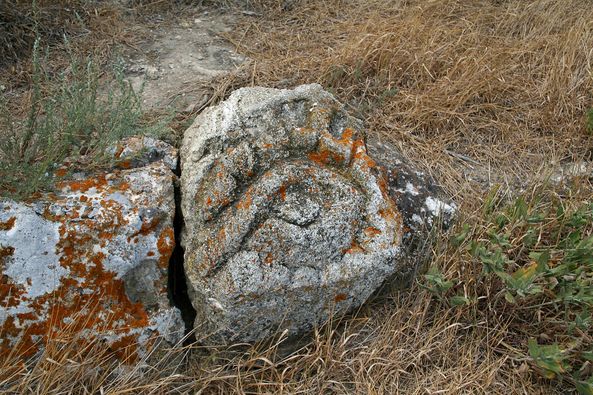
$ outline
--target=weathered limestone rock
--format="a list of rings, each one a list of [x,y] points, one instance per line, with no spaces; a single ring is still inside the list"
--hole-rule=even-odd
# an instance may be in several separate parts
[[[303,333],[335,313],[342,313],[360,305],[388,278],[401,271],[409,272],[409,261],[400,259],[405,221],[414,226],[411,212],[402,217],[394,199],[403,181],[375,163],[368,154],[360,121],[349,116],[338,102],[318,85],[304,85],[292,90],[245,88],[234,92],[228,100],[203,112],[186,132],[181,150],[181,167],[182,210],[185,222],[182,243],[185,248],[185,268],[190,297],[197,312],[196,327],[208,336],[206,341],[211,343],[261,340],[279,330],[287,330],[289,334]],[[431,222],[436,211],[447,210],[439,202],[425,209]],[[416,221],[424,221],[418,208]],[[409,196],[420,195],[416,187]]]
[[[167,293],[167,278],[168,262],[174,247],[173,217],[175,212],[174,189],[176,158],[176,149],[150,138],[131,138],[112,150],[120,168],[107,173],[90,176],[76,175],[58,185],[60,190],[54,194],[46,194],[29,202],[21,203],[9,200],[0,200],[0,343],[0,355],[18,345],[18,352],[25,356],[33,355],[41,349],[48,334],[65,328],[91,337],[96,335],[106,340],[114,350],[123,351],[128,356],[144,352],[160,337],[174,344],[183,336],[184,326],[180,313],[169,301]]]

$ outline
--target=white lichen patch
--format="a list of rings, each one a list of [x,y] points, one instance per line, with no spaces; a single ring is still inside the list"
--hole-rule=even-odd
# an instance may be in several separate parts
[[[453,215],[456,211],[456,208],[454,204],[448,204],[437,198],[430,196],[425,199],[425,205],[432,215],[436,217],[440,216],[443,214]]]
[[[405,193],[408,193],[412,195],[413,196],[418,196],[419,194],[419,192],[416,186],[415,186],[410,182],[409,181],[406,185]]]
[[[419,225],[423,225],[424,223],[424,221],[421,216],[417,214],[413,214],[412,217],[412,221]]]
[[[68,270],[59,265],[59,261],[54,248],[59,240],[59,224],[45,220],[30,207],[23,204],[9,201],[0,202],[0,222],[6,223],[14,217],[14,223],[11,228],[6,231],[0,231],[0,246],[12,247],[12,255],[5,260],[3,274],[26,290],[24,296],[29,300],[55,291],[60,285],[60,280],[68,274]]]

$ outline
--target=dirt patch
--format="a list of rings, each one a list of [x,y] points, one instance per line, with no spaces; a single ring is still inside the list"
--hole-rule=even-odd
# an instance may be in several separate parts
[[[237,69],[247,58],[235,52],[234,47],[221,35],[232,32],[236,17],[228,14],[218,14],[206,11],[196,11],[189,16],[175,23],[156,27],[147,33],[146,38],[129,57],[127,70],[131,83],[138,90],[142,88],[143,106],[147,109],[172,106],[176,109],[187,110],[198,108],[209,99],[208,83],[213,79],[229,73]]]

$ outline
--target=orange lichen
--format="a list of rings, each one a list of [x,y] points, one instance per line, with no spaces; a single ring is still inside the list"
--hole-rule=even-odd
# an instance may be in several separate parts
[[[136,362],[138,358],[137,349],[138,335],[130,335],[122,336],[116,341],[112,343],[111,348],[119,359],[128,363],[132,363]]]
[[[328,150],[321,149],[321,150],[314,152],[308,154],[309,159],[318,164],[324,166],[332,162],[337,163],[341,163],[345,161],[344,156],[338,153],[332,152]]]
[[[237,204],[237,208],[240,209],[246,209],[250,207],[252,203],[252,194],[250,190],[247,190],[241,199]]]
[[[376,162],[367,154],[366,146],[364,140],[360,139],[354,141],[352,148],[351,154],[353,159],[363,163],[369,168],[373,168],[377,166]]]
[[[322,140],[319,147],[316,152],[313,152],[308,155],[309,159],[321,165],[326,165],[330,163],[343,164],[346,160],[346,156],[339,151],[350,151],[350,158],[361,157],[363,150],[366,155],[366,151],[363,139],[353,140],[355,132],[352,128],[346,128],[342,133],[340,137],[336,138],[327,132],[323,132],[322,135],[326,141],[331,141],[329,148],[327,143]],[[343,148],[334,147],[338,146]]]
[[[279,193],[282,200],[283,201],[287,200],[286,199],[286,187],[285,185],[281,185],[278,192]]]
[[[341,141],[348,142],[352,141],[353,133],[354,135],[354,130],[350,128],[345,128],[341,136]]]
[[[0,230],[7,231],[13,228],[16,220],[16,217],[12,217],[7,220],[8,221],[2,222],[0,222]]]
[[[356,239],[352,239],[350,247],[347,248],[342,250],[343,255],[344,254],[348,254],[361,253],[365,252],[364,248],[357,243]]]
[[[175,246],[175,240],[174,231],[172,227],[166,227],[161,233],[158,239],[157,244],[157,248],[160,255],[159,262],[159,266],[165,269],[168,268],[168,264],[174,248]]]
[[[20,303],[22,295],[25,291],[21,287],[11,282],[7,276],[3,275],[0,278],[0,306],[3,306],[5,308],[17,306]],[[0,333],[2,333],[1,327],[0,329]]]
[[[161,222],[159,218],[155,217],[149,222],[143,222],[140,229],[136,232],[130,237],[128,237],[128,240],[132,239],[131,238],[139,235],[146,236],[154,232],[155,230]]]
[[[391,221],[395,220],[397,217],[395,210],[391,207],[387,209],[380,209],[378,212],[379,215],[386,220]]]
[[[389,199],[389,196],[388,189],[386,181],[384,177],[378,177],[377,179],[377,183],[384,198]]]
[[[347,299],[347,295],[343,293],[340,293],[335,296],[334,300],[336,303],[341,302]]]
[[[382,233],[381,230],[378,229],[374,227],[367,227],[364,231],[365,234],[369,237],[373,237]]]
[[[78,332],[84,329],[118,331],[129,331],[134,328],[141,328],[148,325],[148,316],[141,303],[132,303],[127,297],[123,281],[115,278],[115,274],[104,270],[102,261],[106,257],[101,253],[92,255],[79,251],[81,257],[87,256],[91,261],[86,265],[77,260],[72,262],[69,266],[73,275],[62,279],[60,287],[55,291],[29,301],[29,307],[34,311],[17,315],[18,327],[14,317],[10,317],[0,329],[5,334],[7,330],[14,336],[20,335],[20,340],[17,352],[24,357],[32,356],[41,344],[51,337],[53,333],[59,333],[62,328],[67,328],[72,332]],[[6,351],[7,343],[0,345],[0,354]],[[91,309],[94,314],[80,315],[86,309]],[[93,293],[83,293],[76,290],[91,289]],[[40,343],[34,342],[36,338],[42,339]]]
[[[212,214],[210,210],[218,208],[222,208],[227,206],[230,204],[230,200],[228,196],[226,191],[223,190],[222,184],[214,183],[212,188],[206,191],[198,191],[195,196],[195,199],[200,202],[204,202],[202,205],[209,208],[205,210],[206,218],[211,218]]]
[[[58,288],[53,292],[28,300],[22,286],[12,284],[6,276],[0,277],[0,306],[16,306],[23,303],[31,310],[25,313],[8,317],[0,327],[0,332],[5,338],[0,343],[0,357],[6,353],[15,351],[23,357],[31,356],[52,336],[68,326],[68,331],[77,332],[87,329],[95,333],[107,331],[125,336],[135,330],[145,328],[148,324],[148,314],[143,304],[130,301],[126,293],[124,281],[117,278],[115,273],[105,270],[103,262],[106,258],[104,253],[95,251],[93,247],[101,240],[113,238],[127,222],[122,212],[121,205],[116,201],[104,199],[99,202],[103,209],[100,216],[101,220],[84,218],[77,218],[79,209],[75,207],[57,217],[47,211],[43,215],[61,223],[58,230],[60,238],[56,246],[56,253],[60,258],[58,263],[70,273],[61,279]],[[157,247],[160,254],[159,264],[168,267],[168,262],[175,244],[173,228],[168,227],[158,236]],[[72,188],[82,191],[107,183],[103,176],[96,179],[66,184]],[[154,220],[143,224],[140,233],[148,233],[156,226]],[[3,257],[12,255],[13,249],[3,247],[0,251],[0,264]],[[20,340],[16,349],[8,339],[18,337]],[[117,350],[127,340],[120,340],[111,346]],[[122,183],[114,188],[126,188],[128,184]],[[136,340],[129,338],[131,346]]]
[[[78,181],[66,181],[59,184],[60,187],[69,187],[73,191],[85,192],[92,188],[99,188],[108,185],[108,183],[104,174],[100,174],[95,178],[88,178],[84,180]]]
[[[3,258],[10,256],[12,256],[14,252],[14,248],[10,246],[6,247],[0,247],[0,263],[3,262]]]
[[[114,234],[110,232],[106,232],[104,231],[99,233],[99,238],[102,239],[109,240],[113,238],[114,236]]]
[[[67,175],[68,171],[68,169],[66,168],[60,168],[56,170],[54,174],[58,177],[63,177]]]
[[[219,242],[224,243],[226,239],[226,231],[224,227],[221,227],[218,232],[217,237],[217,238]]]
[[[124,169],[128,169],[132,167],[132,164],[130,160],[125,160],[117,163],[117,166]]]

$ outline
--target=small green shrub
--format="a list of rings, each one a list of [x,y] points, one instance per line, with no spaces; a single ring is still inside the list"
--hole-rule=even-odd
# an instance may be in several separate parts
[[[92,58],[78,59],[70,53],[70,66],[56,79],[51,79],[41,67],[48,55],[41,52],[38,39],[33,50],[33,70],[32,95],[26,119],[14,119],[4,99],[0,101],[0,194],[5,196],[24,198],[35,192],[48,188],[55,180],[54,169],[67,158],[79,171],[106,164],[105,147],[127,136],[142,134],[156,134],[163,129],[161,123],[147,125],[142,123],[143,115],[140,97],[125,79],[121,65],[114,66],[111,78],[100,79],[101,71]],[[100,84],[103,79],[107,81],[102,90]]]
[[[525,357],[531,361],[533,369],[548,379],[557,378],[571,382],[581,394],[593,394],[593,377],[590,366],[593,361],[593,234],[593,203],[591,199],[569,209],[565,201],[548,190],[542,190],[530,196],[522,196],[507,204],[501,204],[495,192],[487,197],[481,216],[473,226],[466,224],[451,239],[451,248],[460,249],[464,261],[480,265],[478,278],[449,278],[433,267],[424,277],[423,286],[436,295],[437,300],[447,302],[451,307],[470,306],[480,300],[495,314],[505,314],[517,336],[511,340],[518,343]]]

